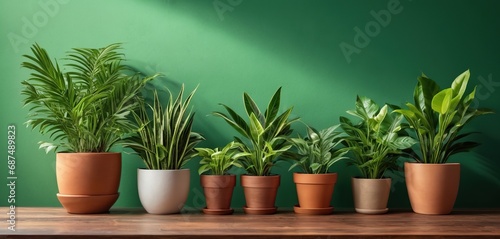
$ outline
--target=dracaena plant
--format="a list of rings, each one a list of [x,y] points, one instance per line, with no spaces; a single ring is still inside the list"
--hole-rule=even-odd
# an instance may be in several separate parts
[[[319,131],[312,127],[307,126],[307,136],[304,137],[290,138],[292,144],[296,150],[295,152],[286,152],[285,156],[293,161],[289,170],[299,166],[303,172],[309,174],[321,174],[328,173],[328,170],[337,162],[343,159],[346,159],[345,155],[349,149],[341,146],[344,139],[342,133],[337,131],[339,125],[335,125]]]
[[[272,167],[279,159],[280,155],[290,149],[291,145],[286,137],[292,133],[291,124],[298,119],[289,119],[293,107],[289,108],[279,115],[281,86],[274,94],[267,106],[266,112],[262,112],[251,97],[246,93],[243,94],[243,99],[246,115],[248,122],[227,105],[221,104],[226,110],[227,114],[220,112],[214,112],[213,114],[222,118],[233,128],[247,140],[243,141],[240,137],[235,137],[235,141],[241,144],[238,150],[249,155],[240,158],[240,162],[249,175],[262,176],[267,176],[271,174]]]
[[[441,89],[437,83],[423,74],[419,78],[413,94],[414,99],[414,103],[406,103],[407,109],[397,109],[396,111],[405,117],[418,138],[420,153],[413,156],[416,162],[438,164],[446,163],[452,155],[462,152],[466,152],[479,145],[477,142],[462,140],[472,133],[460,133],[464,126],[474,118],[481,115],[492,113],[491,109],[478,109],[471,106],[475,99],[476,86],[467,96],[465,93],[470,76],[470,71],[468,70],[457,76],[452,83],[450,88]]]
[[[201,165],[198,171],[199,174],[207,173],[213,175],[227,175],[229,170],[234,166],[238,167],[242,167],[238,161],[239,158],[245,156],[249,156],[248,153],[242,153],[238,150],[241,146],[239,143],[233,141],[225,145],[222,149],[216,148],[196,148],[197,153],[198,151],[198,156],[202,157],[200,164]]]
[[[194,113],[188,108],[196,89],[191,92],[184,101],[184,86],[183,84],[178,95],[174,100],[172,93],[169,90],[169,101],[164,108],[155,89],[152,104],[145,104],[140,108],[138,112],[134,112],[134,116],[137,127],[136,133],[127,138],[124,145],[135,151],[144,162],[148,169],[162,170],[167,169],[175,170],[180,169],[191,159],[197,155],[195,147],[198,143],[204,140],[204,137],[198,133],[192,131]]]
[[[347,113],[359,119],[359,122],[354,123],[349,119],[345,117],[340,117],[341,127],[347,135],[345,141],[353,155],[350,162],[360,170],[363,178],[369,178],[373,179],[382,178],[385,172],[393,169],[397,169],[397,159],[402,156],[407,156],[406,149],[410,149],[416,142],[413,138],[408,135],[402,122],[403,118],[402,115],[389,113],[389,108],[387,104],[380,108],[373,100],[366,97],[358,96],[356,100],[355,109],[347,111]]]
[[[23,67],[31,71],[30,78],[22,82],[23,88],[22,92],[24,104],[30,107],[29,119],[27,123],[28,127],[37,128],[41,134],[48,134],[54,142],[40,142],[40,147],[47,152],[52,150],[60,152],[108,152],[112,146],[119,142],[122,136],[127,133],[133,131],[133,126],[128,117],[139,105],[139,92],[145,84],[156,76],[142,78],[137,74],[129,75],[130,69],[121,63],[125,56],[120,52],[120,44],[113,44],[99,49],[83,48],[74,48],[65,58],[68,62],[62,70],[56,60],[52,61],[45,49],[36,44],[31,47],[32,55],[24,55],[28,60],[22,63]]]

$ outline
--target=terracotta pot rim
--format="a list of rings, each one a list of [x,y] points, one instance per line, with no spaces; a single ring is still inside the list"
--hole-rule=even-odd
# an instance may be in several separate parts
[[[180,171],[191,170],[189,169],[152,169],[142,168],[138,168],[138,170],[145,171]]]
[[[293,174],[309,175],[326,175],[339,174],[336,172],[331,172],[325,173],[315,174],[300,172],[294,172]]]
[[[236,177],[236,174],[219,175],[217,175],[207,174],[203,174],[199,176],[202,177],[202,176],[205,177]]]
[[[254,175],[242,174],[239,176],[252,177],[280,177],[280,174],[264,175],[259,175],[261,176],[257,175]]]
[[[428,166],[433,165],[433,166],[440,165],[459,165],[462,163],[427,163],[411,162],[405,162],[405,164],[423,165],[430,165]]]
[[[353,179],[360,180],[364,180],[368,181],[373,180],[391,180],[393,179],[389,177],[379,178],[374,179],[370,178],[354,177],[351,178]]]
[[[58,152],[55,154],[121,154],[121,152]]]

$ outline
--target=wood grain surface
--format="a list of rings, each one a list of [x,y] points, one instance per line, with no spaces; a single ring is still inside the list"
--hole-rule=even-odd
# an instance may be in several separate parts
[[[145,213],[143,209],[112,209],[109,214],[82,215],[68,214],[61,208],[31,208],[23,207],[16,210],[16,232],[7,230],[8,224],[4,219],[0,231],[0,238],[144,238],[283,238],[287,237],[294,238],[481,238],[500,238],[500,210],[462,211],[455,211],[449,215],[422,215],[406,211],[391,211],[387,214],[381,215],[365,215],[347,211],[336,211],[332,214],[315,216],[295,214],[291,211],[282,210],[273,215],[247,215],[238,210],[232,215],[219,216],[213,215],[205,215],[198,212],[193,212],[171,215],[153,215]],[[1,208],[1,212],[8,212],[8,208]]]

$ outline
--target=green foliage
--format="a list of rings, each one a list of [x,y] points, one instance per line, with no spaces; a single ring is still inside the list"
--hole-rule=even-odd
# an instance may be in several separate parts
[[[394,111],[403,115],[409,123],[411,127],[415,132],[420,145],[420,155],[415,155],[414,159],[419,162],[424,163],[446,163],[451,156],[457,153],[469,151],[480,144],[476,142],[470,141],[460,141],[472,133],[466,133],[460,134],[460,132],[467,123],[477,116],[485,114],[494,113],[489,109],[476,109],[471,106],[475,96],[476,87],[471,93],[464,97],[470,75],[469,69],[458,76],[453,82],[450,88],[441,90],[437,83],[423,74],[418,78],[418,82],[414,90],[414,104],[406,103],[407,109],[398,109]]]
[[[405,154],[404,150],[411,148],[416,142],[413,138],[409,137],[404,129],[406,125],[402,124],[403,116],[398,114],[395,118],[388,111],[388,105],[384,105],[381,109],[374,101],[366,97],[360,97],[358,96],[356,100],[356,108],[346,112],[360,119],[359,123],[355,124],[349,119],[345,117],[340,117],[341,126],[347,135],[345,142],[349,147],[354,156],[351,160],[351,163],[358,167],[362,174],[362,177],[375,179],[382,178],[385,172],[397,168],[397,159]]]
[[[304,173],[313,174],[318,174],[327,173],[331,166],[340,160],[348,158],[343,156],[350,150],[347,148],[336,148],[344,141],[342,133],[335,130],[340,126],[338,124],[319,131],[311,127],[307,126],[307,136],[303,138],[301,137],[291,138],[292,145],[296,148],[296,152],[288,152],[284,154],[291,159],[293,163],[289,170],[293,169],[295,167],[299,166]]]
[[[23,87],[24,104],[29,106],[29,120],[25,123],[32,128],[37,128],[41,134],[48,134],[55,143],[40,142],[40,148],[44,148],[47,153],[51,150],[69,152],[106,152],[121,139],[122,135],[133,131],[133,126],[127,116],[139,106],[139,91],[145,84],[156,76],[141,78],[137,75],[130,76],[125,74],[127,67],[122,64],[123,54],[119,53],[120,44],[112,44],[101,49],[75,48],[69,52],[66,59],[70,62],[64,66],[69,70],[63,72],[56,61],[52,62],[46,50],[36,44],[31,47],[33,55],[24,55],[29,61],[23,62],[21,66],[31,70],[30,78],[22,82]]]
[[[238,143],[233,141],[224,146],[220,151],[218,147],[214,149],[208,148],[196,148],[198,155],[203,158],[200,162],[200,167],[198,171],[200,175],[208,171],[211,175],[225,175],[232,166],[241,167],[243,166],[238,162],[239,157],[248,156],[250,155],[247,153],[241,153],[238,149],[242,146]]]
[[[244,105],[249,122],[247,122],[231,108],[227,105],[221,104],[226,110],[229,115],[219,112],[214,112],[213,114],[222,118],[233,128],[249,141],[245,144],[241,138],[235,137],[235,141],[241,144],[240,151],[249,155],[242,157],[240,161],[242,165],[250,175],[265,176],[270,175],[271,168],[277,161],[282,153],[291,148],[291,144],[287,140],[287,136],[292,132],[291,123],[299,119],[288,119],[292,111],[292,107],[278,115],[280,104],[280,100],[281,86],[273,96],[264,113],[260,110],[251,97],[245,92],[243,96]]]
[[[169,94],[169,101],[164,110],[159,99],[157,91],[155,89],[153,104],[143,105],[138,112],[134,112],[134,116],[137,126],[137,130],[135,134],[127,138],[124,145],[132,149],[142,158],[148,169],[180,169],[191,159],[197,155],[195,146],[204,139],[201,135],[192,131],[194,113],[188,111],[188,107],[196,89],[191,92],[183,102],[184,85],[182,85],[181,90],[174,101],[171,91]]]

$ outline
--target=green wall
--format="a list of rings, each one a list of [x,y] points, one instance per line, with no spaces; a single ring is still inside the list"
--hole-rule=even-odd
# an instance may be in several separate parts
[[[500,1],[490,0],[477,1],[345,0],[145,0],[30,0],[16,1],[0,0],[0,99],[1,103],[0,132],[0,176],[5,183],[7,175],[7,125],[17,126],[16,202],[18,206],[58,206],[55,176],[55,155],[38,150],[37,142],[45,138],[23,126],[28,111],[21,104],[21,81],[28,77],[28,72],[19,65],[35,41],[48,50],[52,57],[59,59],[72,47],[101,47],[114,42],[122,42],[129,65],[149,74],[160,71],[166,76],[157,80],[156,85],[165,85],[175,92],[183,82],[188,90],[200,85],[192,106],[197,111],[194,129],[208,138],[201,146],[223,146],[236,134],[222,119],[210,116],[211,111],[221,110],[220,102],[242,110],[242,93],[247,91],[261,105],[266,104],[275,90],[282,85],[283,107],[294,106],[293,116],[300,116],[303,122],[320,129],[338,123],[338,117],[353,107],[356,94],[365,95],[380,103],[388,102],[400,105],[411,100],[416,78],[422,71],[445,87],[461,72],[471,68],[471,85],[478,85],[477,105],[492,108],[499,113],[500,89],[500,26]],[[461,185],[456,208],[500,208],[500,164],[495,151],[500,144],[499,127],[500,113],[483,117],[469,125],[467,130],[483,132],[473,137],[483,145],[470,153],[455,156],[452,161],[463,163]],[[136,156],[124,154],[120,197],[114,207],[140,207],[137,191],[136,168],[144,166]],[[340,174],[332,204],[337,208],[352,208],[350,177],[357,175],[357,170],[340,163],[332,169]],[[277,203],[279,207],[292,207],[297,201],[288,163],[280,163],[274,172],[283,175]],[[389,204],[390,208],[410,208],[403,177],[395,177]],[[198,158],[190,162],[192,187],[187,204],[191,208],[201,208],[204,201],[196,173]],[[242,188],[237,185],[232,207],[241,207],[244,203]],[[0,205],[7,206],[7,187],[1,186]],[[295,133],[303,133],[303,124],[295,124]]]

